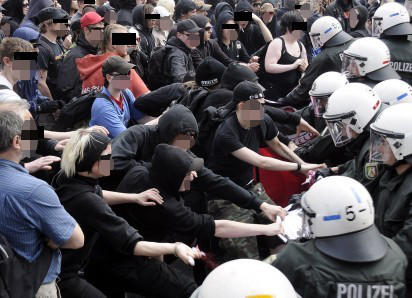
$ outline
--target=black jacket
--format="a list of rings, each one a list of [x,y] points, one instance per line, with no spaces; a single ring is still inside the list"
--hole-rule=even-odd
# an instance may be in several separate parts
[[[390,63],[393,69],[398,72],[401,77],[403,81],[407,82],[408,84],[412,84],[412,41],[407,39],[407,36],[401,36],[397,37],[381,37],[381,40],[386,44],[389,49],[391,58],[391,62]]]
[[[306,106],[309,102],[309,92],[315,79],[322,74],[326,72],[331,71],[341,72],[341,68],[343,55],[343,51],[346,50],[353,41],[353,39],[341,45],[330,47],[323,47],[321,53],[313,59],[311,63],[307,68],[305,72],[303,77],[299,80],[299,84],[288,94],[282,100],[283,104],[292,106],[296,108],[300,108]]]
[[[180,40],[174,36],[169,39],[166,44],[167,52],[167,63],[170,75],[172,76],[172,82],[182,82],[187,78],[189,77],[194,79],[195,75],[195,70],[191,55],[191,50]]]
[[[77,68],[76,61],[77,58],[81,58],[89,54],[97,55],[97,48],[94,47],[87,42],[82,33],[78,39],[75,47],[71,48],[66,54],[63,62],[60,67],[57,82],[57,86],[61,93],[63,97],[61,99],[67,102],[71,100],[72,98],[80,95],[82,88],[82,82]]]
[[[136,1],[134,0],[123,0],[118,2],[119,4],[118,16],[117,23],[126,26],[133,26],[133,20],[132,11],[136,5]]]
[[[64,279],[76,275],[85,265],[98,238],[101,237],[110,248],[122,254],[129,255],[133,255],[137,241],[142,240],[142,236],[122,218],[117,216],[102,198],[102,190],[98,184],[98,180],[77,175],[69,179],[62,171],[53,180],[52,185],[56,190],[62,204],[66,210],[79,224],[85,236],[85,243],[82,248],[75,250],[63,249],[61,277]]]
[[[192,52],[192,57],[195,68],[208,56],[210,56],[214,58],[226,66],[227,66],[231,63],[236,61],[235,60],[228,57],[222,50],[216,40],[211,39],[205,42],[194,50]]]
[[[358,1],[354,0],[348,0],[348,5],[343,5],[344,1],[342,0],[336,0],[330,4],[326,7],[324,12],[323,15],[326,16],[331,16],[335,18],[341,23],[343,31],[347,32],[348,34],[351,30],[349,24],[349,16],[348,18],[344,18],[344,11],[348,11],[353,7],[361,5]]]
[[[136,28],[139,32],[141,40],[140,42],[141,50],[147,57],[150,57],[151,53],[155,46],[155,41],[154,37],[152,33],[152,29],[148,29],[146,26],[146,22],[144,14],[144,5],[138,5],[133,9],[132,13],[133,19],[133,23]]]
[[[179,134],[184,133],[189,131],[198,132],[196,120],[190,110],[181,105],[174,106],[160,118],[158,126],[150,126],[136,125],[129,128],[115,139],[112,144],[112,156],[114,163],[114,170],[123,178],[126,172],[132,168],[139,165],[144,165],[150,167],[150,163],[156,146],[161,143],[169,143]],[[256,199],[253,194],[238,186],[229,179],[216,174],[204,166],[198,173],[198,177],[192,183],[193,187],[203,192],[206,192],[228,200],[244,208],[259,210],[261,202]]]

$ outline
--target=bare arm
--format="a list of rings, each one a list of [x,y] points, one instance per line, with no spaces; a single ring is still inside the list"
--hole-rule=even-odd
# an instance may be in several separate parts
[[[295,163],[283,161],[274,158],[263,156],[253,151],[246,147],[241,148],[233,152],[232,151],[232,155],[241,160],[256,167],[268,170],[275,171],[297,171],[297,164]]]
[[[264,39],[266,43],[267,43],[273,40],[273,39],[272,35],[270,31],[264,23],[257,15],[253,14],[252,13],[252,18],[258,25],[260,29]]]
[[[299,66],[296,64],[288,64],[286,65],[278,64],[278,60],[280,59],[281,55],[282,44],[281,40],[278,38],[274,40],[273,40],[269,46],[265,57],[265,71],[269,73],[283,73],[297,68]]]
[[[47,97],[52,100],[53,100],[50,90],[46,82],[48,71],[44,69],[40,69],[39,72],[38,88],[42,95],[46,96]]]
[[[157,204],[162,204],[163,200],[160,195],[158,190],[153,188],[137,194],[133,193],[125,193],[109,191],[103,190],[103,198],[108,205],[114,205],[130,203],[136,203],[143,206],[153,206]]]
[[[271,149],[282,157],[290,161],[296,162],[302,164],[305,162],[297,156],[292,150],[290,150],[288,146],[279,141],[278,136],[273,139],[268,141],[266,141],[266,143]]]
[[[263,235],[271,236],[283,233],[283,228],[280,222],[279,218],[275,223],[267,225],[251,224],[242,223],[233,221],[225,220],[215,220],[215,236],[221,238],[233,238],[254,236]]]
[[[78,249],[84,246],[84,235],[79,225],[76,222],[76,225],[71,236],[69,240],[67,240],[62,246],[61,244],[60,248],[71,249]],[[56,244],[51,240],[49,240],[47,244],[47,245],[53,249],[55,249],[59,248],[60,247]]]

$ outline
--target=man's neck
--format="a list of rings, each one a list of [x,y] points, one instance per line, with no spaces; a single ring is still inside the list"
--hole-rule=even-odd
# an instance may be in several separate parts
[[[108,88],[108,92],[109,92],[111,96],[117,99],[120,97],[121,90],[119,89],[114,88],[110,86]]]
[[[399,176],[403,174],[412,167],[412,165],[410,164],[402,164],[398,166],[395,169],[396,171]]]
[[[4,76],[7,80],[8,81],[14,86],[15,85],[17,81],[14,80],[12,76],[12,70],[5,67],[4,66],[3,70],[1,70],[0,74]]]
[[[43,36],[48,40],[53,43],[56,43],[57,35],[53,32],[49,31],[43,34]]]
[[[249,130],[250,128],[250,121],[240,119],[238,112],[239,111],[236,111],[236,115],[239,123],[242,128],[246,130]]]
[[[20,160],[20,159],[13,154],[9,152],[5,152],[5,153],[0,154],[0,159],[2,159],[14,162],[18,164],[19,164]]]

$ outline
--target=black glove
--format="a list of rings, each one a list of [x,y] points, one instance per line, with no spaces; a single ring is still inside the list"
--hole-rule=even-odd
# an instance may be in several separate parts
[[[55,112],[59,109],[61,109],[64,105],[65,104],[64,101],[60,100],[51,100],[42,103],[38,106],[38,110],[37,108],[38,113],[51,113]]]

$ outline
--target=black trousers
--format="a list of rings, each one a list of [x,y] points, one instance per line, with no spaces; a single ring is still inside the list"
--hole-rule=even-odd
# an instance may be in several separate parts
[[[73,277],[68,279],[63,279],[58,282],[59,289],[63,298],[91,298],[89,297],[98,298],[106,298],[107,296],[103,294],[100,290],[97,289],[91,284],[84,279],[78,276]]]
[[[196,283],[173,268],[164,263],[157,260],[145,257],[125,257],[121,259],[111,260],[108,262],[99,262],[91,261],[87,267],[85,273],[85,278],[109,297],[112,298],[124,298],[124,293],[127,292],[139,294],[149,298],[189,298],[197,287]]]

